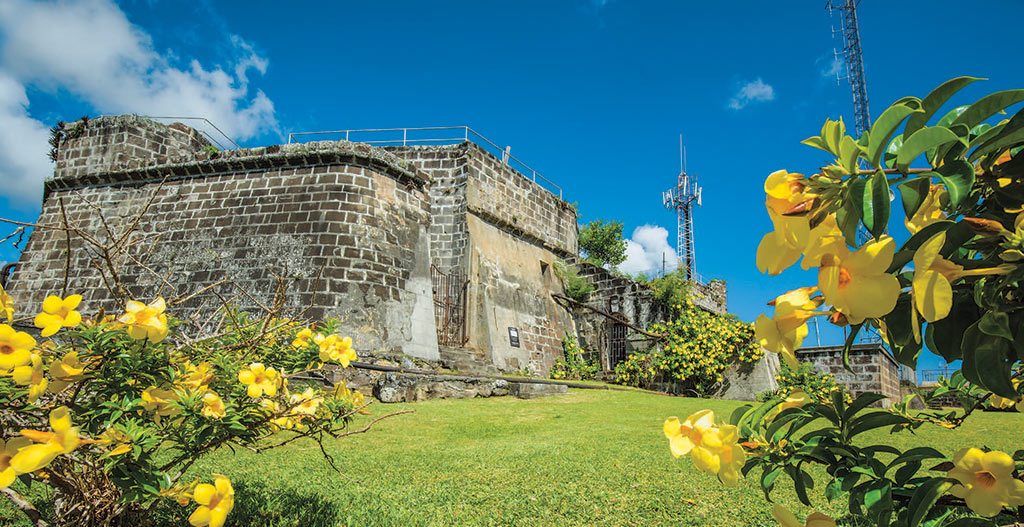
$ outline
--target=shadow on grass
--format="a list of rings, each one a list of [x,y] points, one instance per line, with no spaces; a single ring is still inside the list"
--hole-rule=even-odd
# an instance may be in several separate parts
[[[342,515],[336,504],[319,493],[303,491],[292,488],[272,488],[261,482],[249,480],[241,480],[234,483],[235,493],[235,505],[228,518],[228,525],[239,526],[292,527],[336,527],[342,523]],[[156,515],[153,527],[180,527],[182,523],[195,508],[196,504],[192,503],[183,509],[172,503],[160,508]]]

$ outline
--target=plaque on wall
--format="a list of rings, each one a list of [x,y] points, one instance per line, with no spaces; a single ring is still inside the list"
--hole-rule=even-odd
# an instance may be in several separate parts
[[[508,331],[510,343],[511,347],[520,347],[520,342],[518,328],[512,327],[508,327]]]

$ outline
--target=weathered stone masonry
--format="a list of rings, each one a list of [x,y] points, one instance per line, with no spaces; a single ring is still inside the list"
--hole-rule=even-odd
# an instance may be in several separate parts
[[[429,229],[430,205],[426,190],[427,180],[412,165],[370,146],[343,142],[318,143],[238,150],[220,153],[215,160],[201,149],[206,143],[184,125],[165,126],[133,116],[93,120],[80,136],[69,138],[60,150],[54,178],[46,183],[46,195],[40,223],[58,225],[62,222],[61,202],[70,222],[95,235],[110,238],[99,218],[101,212],[112,232],[119,234],[146,208],[120,278],[135,298],[183,295],[228,278],[249,294],[241,298],[225,284],[219,292],[246,308],[273,298],[276,274],[284,275],[289,284],[288,306],[313,318],[336,316],[365,349],[385,349],[427,359],[438,358],[431,299]],[[46,294],[61,291],[67,251],[63,231],[42,229],[34,232],[12,280],[11,294],[24,303],[39,303]],[[116,310],[96,263],[97,257],[80,238],[71,240],[72,287],[94,305]],[[175,308],[177,315],[207,317],[221,301],[211,292]],[[173,293],[162,288],[166,282],[177,288]]]

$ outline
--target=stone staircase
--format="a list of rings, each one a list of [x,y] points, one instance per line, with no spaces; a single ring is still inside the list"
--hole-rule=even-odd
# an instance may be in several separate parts
[[[441,366],[447,369],[456,371],[463,374],[472,375],[499,375],[502,373],[481,353],[463,348],[450,347],[446,346],[439,346],[440,360]]]

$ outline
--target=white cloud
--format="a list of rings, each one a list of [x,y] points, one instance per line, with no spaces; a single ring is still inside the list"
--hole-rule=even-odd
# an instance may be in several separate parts
[[[844,62],[842,58],[836,56],[831,59],[827,68],[821,70],[820,72],[823,77],[832,78],[836,77],[841,71],[844,66]]]
[[[626,240],[627,244],[626,253],[627,259],[618,267],[620,271],[630,274],[644,273],[649,276],[661,275],[663,262],[667,273],[675,270],[678,264],[678,258],[676,250],[672,248],[668,241],[669,232],[664,228],[654,225],[643,225],[634,230],[631,239]]]
[[[24,86],[14,79],[0,70],[0,131],[0,182],[0,196],[10,197],[10,205],[25,208],[36,204],[41,193],[41,179],[53,169],[47,156],[49,148],[48,142],[49,134],[48,128],[42,123],[28,116],[28,106],[29,102]],[[19,197],[30,197],[34,199],[15,199]]]
[[[38,135],[46,126],[29,115],[25,87],[32,86],[51,91],[65,90],[77,96],[100,114],[136,113],[145,115],[194,116],[207,118],[235,139],[244,140],[265,132],[278,130],[272,101],[261,90],[249,91],[249,75],[253,70],[262,75],[267,69],[267,60],[256,53],[250,44],[236,36],[229,37],[236,56],[228,67],[215,66],[208,69],[194,59],[181,69],[170,63],[170,52],[162,55],[155,50],[148,34],[130,22],[118,6],[109,0],[72,0],[56,3],[42,3],[25,0],[5,0],[0,3],[0,78],[8,79],[0,97],[5,126],[11,118]],[[40,147],[21,148],[30,141],[5,130],[0,133],[0,152],[16,152],[14,157],[0,156],[0,174],[6,182],[14,174],[27,183],[18,188],[1,188],[0,194],[9,197],[25,197],[26,188],[35,188],[34,198],[41,194],[39,183],[51,169],[34,157],[47,149],[45,135]]]
[[[761,78],[757,78],[756,80],[743,84],[736,93],[729,101],[728,106],[734,110],[740,110],[752,103],[759,102],[766,102],[774,100],[775,96],[774,90],[772,86],[764,82]]]

